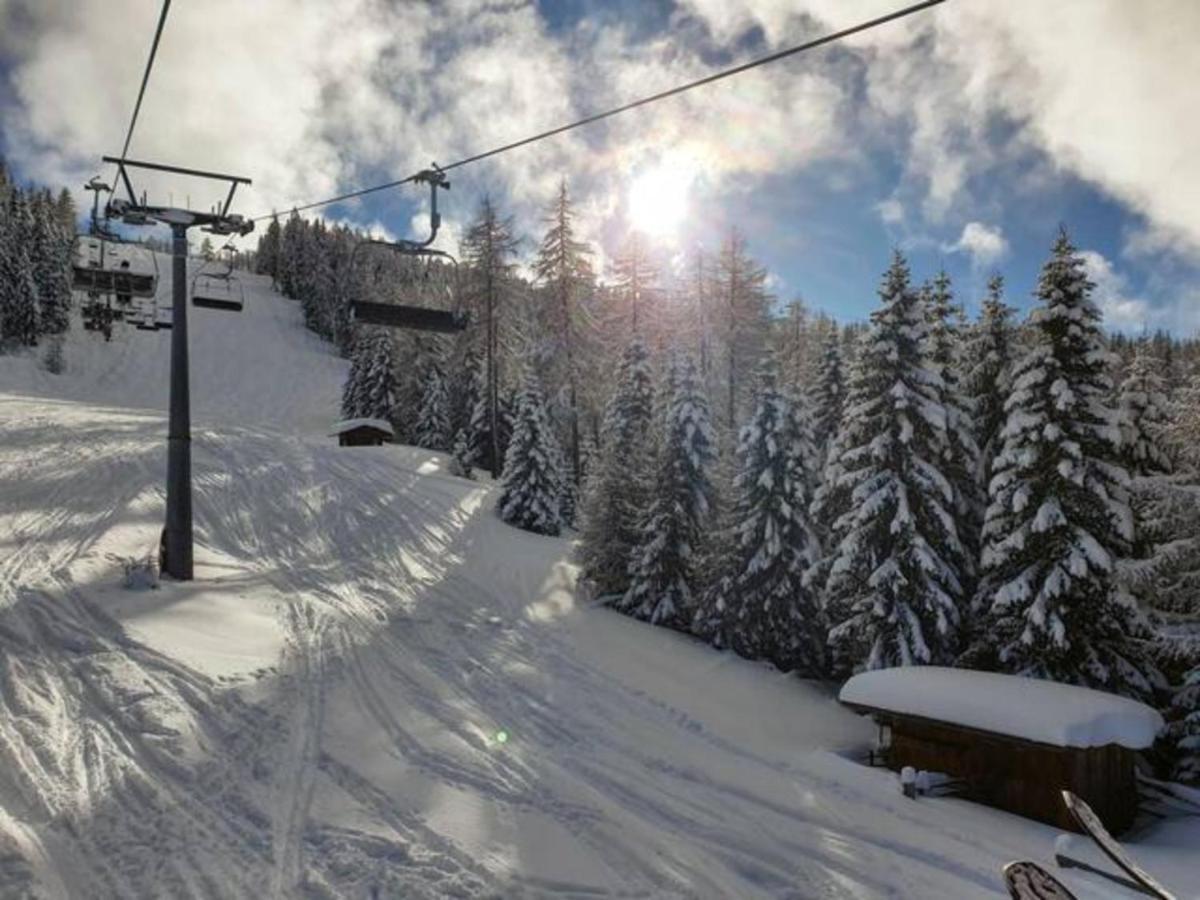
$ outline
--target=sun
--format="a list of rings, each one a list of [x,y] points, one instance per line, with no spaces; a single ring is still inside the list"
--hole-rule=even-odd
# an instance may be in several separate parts
[[[675,238],[688,213],[691,188],[694,180],[694,174],[688,166],[663,164],[643,172],[634,179],[629,187],[628,206],[630,224],[650,237],[666,240]]]

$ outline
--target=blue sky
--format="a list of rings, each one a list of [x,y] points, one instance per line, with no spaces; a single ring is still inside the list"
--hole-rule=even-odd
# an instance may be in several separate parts
[[[908,254],[918,278],[945,267],[972,311],[992,270],[1005,275],[1010,303],[1027,309],[1039,269],[1060,223],[1067,225],[1087,259],[1111,327],[1194,332],[1200,325],[1200,133],[1186,95],[1200,80],[1194,53],[1177,52],[1200,35],[1200,5],[1183,0],[1154,0],[1154,13],[1128,28],[1135,6],[1116,0],[1065,0],[1051,11],[1034,0],[989,5],[952,0],[942,7],[830,50],[821,51],[454,173],[443,246],[450,247],[486,192],[512,214],[531,251],[539,231],[538,213],[564,175],[580,203],[581,227],[609,256],[631,221],[631,185],[651,185],[640,198],[678,177],[686,186],[683,222],[660,237],[675,254],[698,242],[711,247],[734,224],[770,270],[781,302],[797,296],[843,320],[863,319],[874,306],[877,281],[894,246]],[[402,175],[435,159],[442,163],[895,8],[891,0],[655,0],[568,0],[501,4],[470,0],[424,5],[265,0],[251,6],[218,0],[173,11],[131,154],[254,176],[244,211],[258,213]],[[158,7],[149,0],[70,4],[0,0],[0,146],[20,177],[80,185],[119,144]],[[328,216],[401,235],[418,226],[425,197],[415,191],[390,193],[326,210]],[[150,182],[150,189],[186,196],[189,186]]]

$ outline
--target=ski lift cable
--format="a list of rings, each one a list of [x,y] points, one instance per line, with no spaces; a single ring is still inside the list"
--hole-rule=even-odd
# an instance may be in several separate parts
[[[167,17],[171,4],[171,0],[163,0],[163,4],[149,55],[147,61],[121,154],[121,160],[126,158],[154,62]]]
[[[923,1],[794,46],[709,75],[584,118],[465,158],[438,168],[442,172],[447,172],[620,114],[799,54],[909,16],[946,2],[946,0],[923,0]],[[292,208],[294,212],[301,212],[357,198],[404,185],[418,179],[424,172]],[[252,221],[260,221],[272,218],[278,213],[273,212],[255,217]]]

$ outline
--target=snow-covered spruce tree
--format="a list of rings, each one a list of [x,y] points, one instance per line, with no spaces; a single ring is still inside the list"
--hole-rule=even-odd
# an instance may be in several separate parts
[[[426,364],[422,380],[422,394],[415,427],[415,437],[417,445],[426,449],[444,451],[451,449],[450,404],[446,386],[446,379],[439,361],[432,354]]]
[[[1164,381],[1157,372],[1159,363],[1150,352],[1145,342],[1140,341],[1129,374],[1121,386],[1118,404],[1118,419],[1121,436],[1121,451],[1124,464],[1132,476],[1167,475],[1174,470],[1162,438],[1170,422]]]
[[[272,287],[276,286],[279,277],[282,249],[282,231],[277,214],[273,213],[271,221],[266,230],[259,240],[255,263],[255,271],[260,274],[270,275],[272,281]]]
[[[452,451],[455,463],[455,474],[468,478],[472,477],[472,471],[483,457],[487,439],[485,427],[487,417],[486,412],[483,358],[474,344],[468,344],[462,351],[460,364],[453,380],[455,386],[450,398],[451,404],[451,419],[454,429]]]
[[[1200,472],[1200,370],[1196,370],[1186,377],[1180,387],[1175,391],[1170,410],[1170,422],[1164,436],[1172,456],[1178,463],[1181,469],[1193,472]]]
[[[1167,740],[1171,743],[1174,756],[1173,779],[1187,784],[1200,785],[1200,664],[1185,675],[1182,685],[1174,692],[1168,718]]]
[[[803,583],[803,575],[817,554],[816,539],[808,523],[809,488],[807,482],[803,428],[794,405],[779,391],[774,366],[768,361],[761,371],[757,403],[751,421],[741,429],[738,448],[739,471],[735,482],[736,498],[733,511],[737,553],[723,630],[731,635],[733,648],[746,658],[771,660],[780,669],[815,677],[823,672],[826,630],[816,593]]]
[[[36,346],[38,333],[37,289],[29,249],[32,226],[25,197],[20,190],[13,188],[10,193],[2,243],[4,252],[0,254],[0,340],[23,346]]]
[[[668,430],[662,449],[651,507],[629,561],[630,585],[622,597],[613,604],[618,610],[653,623],[686,630],[696,613],[697,568],[701,558],[701,547],[713,515],[713,490],[709,470],[717,457],[707,400],[700,389],[694,365],[689,358],[680,368],[674,380],[676,387],[665,426]]]
[[[306,224],[294,208],[281,231],[278,267],[280,290],[287,297],[297,300],[302,256],[304,252],[304,231]]]
[[[1131,596],[1118,585],[1116,560],[1127,554],[1134,534],[1125,472],[1120,462],[1120,438],[1115,415],[1107,401],[1113,388],[1107,370],[1110,358],[1099,328],[1100,314],[1090,298],[1093,286],[1084,273],[1084,262],[1063,230],[1041,272],[1037,292],[1042,304],[1030,314],[1030,347],[1014,367],[1000,454],[995,459],[984,530],[982,598],[986,619],[967,658],[972,665],[994,666],[1014,673],[1088,686],[1147,699],[1161,679],[1147,657],[1147,626]]]
[[[579,496],[579,483],[572,460],[572,455],[564,449],[563,456],[560,465],[563,475],[563,481],[560,499],[560,508],[563,524],[572,528],[576,526],[578,518]]]
[[[63,333],[68,329],[71,303],[71,241],[62,233],[51,196],[47,192],[39,197],[33,208],[33,228],[29,244],[30,262],[38,299],[38,325],[40,333],[54,335]]]
[[[967,372],[963,385],[972,410],[974,439],[979,451],[977,480],[985,500],[993,460],[1000,448],[999,434],[1005,423],[1004,403],[1008,393],[1014,348],[1013,308],[1004,303],[1002,276],[995,275],[989,280],[987,297],[983,301],[979,320],[974,327],[964,355]]]
[[[824,462],[820,470],[809,509],[809,517],[822,548],[822,554],[805,574],[805,582],[823,594],[828,580],[830,568],[836,555],[835,525],[849,510],[852,502],[853,482],[845,477],[846,471],[843,465],[843,455],[847,447],[846,442],[852,439],[845,421],[845,405],[848,398],[844,396],[836,428],[829,438]],[[861,380],[860,365],[861,353],[855,353],[847,367],[846,388]],[[859,339],[865,341],[868,336],[864,333]],[[841,353],[844,359],[847,355],[843,347]]]
[[[564,474],[561,469],[563,454],[547,415],[545,399],[532,368],[527,367],[516,403],[513,431],[508,446],[503,473],[503,489],[496,507],[503,521],[522,529],[540,534],[557,535],[561,529],[560,499]]]
[[[608,403],[602,428],[600,444],[589,473],[584,497],[581,560],[583,572],[599,596],[623,595],[628,583],[628,565],[632,549],[639,539],[641,525],[649,504],[647,463],[650,429],[653,417],[654,394],[647,352],[640,340],[635,339],[627,347],[622,357],[615,390]]]
[[[343,419],[370,418],[380,419],[395,424],[396,402],[398,388],[395,370],[394,345],[390,334],[384,328],[361,329],[352,356],[351,367],[343,389],[342,412]]]
[[[838,331],[835,327],[830,329],[824,341],[815,381],[811,385],[808,392],[812,432],[819,466],[824,466],[841,418],[846,389]]]
[[[842,512],[835,522],[826,564],[825,606],[831,625],[829,643],[836,672],[904,665],[950,663],[959,649],[962,594],[961,574],[955,566],[964,551],[956,529],[954,488],[940,467],[946,442],[946,413],[941,403],[941,379],[928,360],[926,310],[910,284],[908,265],[897,251],[880,287],[881,307],[872,314],[870,329],[861,342],[835,452],[827,469],[825,503]]]
[[[950,481],[955,493],[954,515],[963,553],[951,561],[963,580],[964,598],[973,595],[973,583],[979,552],[979,538],[986,502],[977,482],[979,451],[975,441],[971,406],[961,384],[962,358],[962,337],[958,322],[959,311],[954,305],[950,279],[942,269],[922,293],[927,305],[929,328],[928,350],[929,366],[941,380],[940,400],[946,415],[946,442],[941,459],[941,470]]]

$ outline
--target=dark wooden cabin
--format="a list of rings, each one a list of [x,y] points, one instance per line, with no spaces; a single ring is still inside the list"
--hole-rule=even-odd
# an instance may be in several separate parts
[[[371,419],[354,419],[342,422],[337,425],[331,435],[337,437],[339,446],[379,446],[394,441],[394,433],[390,425],[383,420]]]
[[[882,753],[887,766],[897,771],[908,765],[918,770],[944,773],[963,780],[965,796],[977,802],[1076,832],[1081,830],[1064,805],[1060,792],[1067,788],[1088,802],[1113,835],[1128,829],[1135,818],[1138,800],[1135,766],[1136,751],[1113,744],[1095,748],[1060,747],[919,717],[847,704],[871,715],[887,730],[888,738]]]
[[[964,795],[969,799],[1071,831],[1081,831],[1062,800],[1061,791],[1067,788],[1086,801],[1113,835],[1132,826],[1138,806],[1136,754],[1148,744],[1144,734],[1153,734],[1154,711],[1144,707],[1148,725],[1139,737],[1079,741],[1080,746],[1071,746],[1070,739],[1051,742],[1037,739],[1038,727],[1027,734],[1001,732],[1014,720],[997,716],[1000,731],[978,726],[989,718],[985,707],[998,704],[998,696],[981,695],[977,701],[984,707],[970,724],[946,720],[954,716],[930,714],[938,703],[919,699],[919,675],[913,675],[914,700],[906,704],[884,694],[881,702],[872,702],[869,690],[843,694],[842,703],[859,712],[870,715],[882,726],[882,758],[887,766],[899,772],[905,767],[946,774],[961,781]],[[962,673],[992,679],[1011,678],[1018,682],[1020,702],[1035,707],[1040,701],[1053,708],[1055,700],[1042,701],[1038,693],[1049,683],[987,673]],[[1141,704],[1114,696],[1113,701],[1129,705],[1135,720]],[[1055,688],[1094,694],[1100,693],[1062,685],[1051,685]]]

